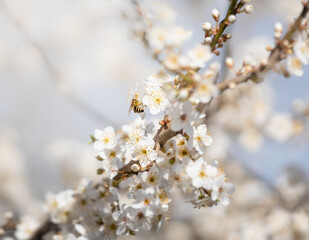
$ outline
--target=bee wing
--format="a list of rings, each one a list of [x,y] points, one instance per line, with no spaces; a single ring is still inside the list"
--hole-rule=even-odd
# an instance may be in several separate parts
[[[133,107],[131,103],[128,113],[127,117],[128,116],[129,116],[131,111]]]
[[[146,115],[144,111],[143,113],[140,114],[142,120],[144,120]]]

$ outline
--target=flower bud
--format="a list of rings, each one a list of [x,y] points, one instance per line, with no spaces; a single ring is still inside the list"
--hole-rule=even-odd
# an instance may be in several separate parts
[[[179,95],[180,99],[187,99],[189,95],[188,89],[183,89],[185,88],[181,89],[179,92]]]
[[[212,41],[213,40],[209,37],[206,37],[204,41],[205,41],[205,44],[210,45]]]
[[[232,24],[233,23],[236,21],[236,16],[234,15],[230,15],[228,18],[228,22]]]
[[[13,218],[14,216],[12,212],[10,211],[4,213],[4,218],[8,220]]]
[[[230,82],[232,83],[229,83],[228,87],[231,89],[235,89],[236,85],[236,83],[234,82]]]
[[[234,62],[232,58],[231,57],[227,57],[225,62],[226,62],[227,67],[231,69],[234,67]]]
[[[98,169],[97,170],[97,175],[100,175],[104,173],[104,169],[100,168]]]
[[[276,22],[275,25],[275,30],[274,35],[276,39],[281,38],[283,30],[283,27],[281,23],[280,22]]]
[[[220,15],[220,14],[218,10],[218,8],[217,10],[216,8],[212,10],[212,16],[216,22],[217,20],[218,22]]]
[[[139,164],[134,164],[131,166],[131,170],[134,172],[138,172],[141,168]]]
[[[251,5],[247,5],[247,7],[246,5],[244,9],[245,13],[250,14],[251,14],[253,10],[253,6]]]
[[[278,32],[282,32],[283,31],[283,27],[281,23],[280,22],[276,22],[275,25],[275,31]]]
[[[275,32],[274,35],[275,38],[277,39],[281,38],[282,34],[282,32]]]
[[[96,158],[98,161],[103,161],[103,158],[101,156],[97,155]]]
[[[205,22],[204,24],[203,22],[202,28],[204,31],[208,31],[212,30],[212,26],[210,22]]]

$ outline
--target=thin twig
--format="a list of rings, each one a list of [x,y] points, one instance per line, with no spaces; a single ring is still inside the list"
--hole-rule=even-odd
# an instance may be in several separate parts
[[[287,54],[283,51],[284,49],[284,44],[289,44],[291,43],[293,39],[292,38],[294,34],[301,24],[301,22],[307,15],[309,7],[309,2],[307,2],[304,6],[302,11],[301,13],[290,28],[282,39],[282,40],[278,42],[276,46],[271,52],[269,56],[268,61],[266,65],[260,65],[258,68],[251,72],[242,76],[236,77],[226,81],[222,82],[221,82],[216,85],[219,90],[221,93],[226,90],[230,88],[234,88],[235,86],[246,82],[251,79],[258,79],[264,74],[270,70],[278,63],[287,57]]]
[[[237,0],[232,0],[229,7],[227,12],[225,18],[220,22],[219,27],[217,34],[213,37],[211,44],[212,51],[216,49],[216,45],[224,32],[228,25],[228,19],[230,15],[236,15],[240,9],[244,6],[245,2],[241,1],[237,4]]]

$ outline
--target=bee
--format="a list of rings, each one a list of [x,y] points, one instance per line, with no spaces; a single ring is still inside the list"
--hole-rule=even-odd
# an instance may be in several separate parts
[[[138,94],[136,92],[133,96],[132,100],[131,98],[131,103],[130,108],[128,114],[129,116],[131,109],[132,111],[132,108],[134,113],[138,113],[139,114],[144,113],[145,109],[144,111],[144,106],[142,102],[141,102]]]

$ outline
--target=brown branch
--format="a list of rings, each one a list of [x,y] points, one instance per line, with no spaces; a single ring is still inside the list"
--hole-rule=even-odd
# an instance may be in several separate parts
[[[230,15],[236,15],[239,11],[244,5],[245,3],[241,1],[237,4],[237,0],[232,0],[229,7],[227,12],[225,18],[220,22],[219,27],[217,34],[213,37],[211,44],[212,51],[214,51],[216,49],[216,45],[228,25],[228,19]]]
[[[272,51],[269,57],[267,65],[262,65],[255,71],[239,77],[233,78],[227,81],[221,82],[216,85],[221,93],[227,89],[232,88],[239,84],[243,83],[251,79],[255,79],[260,77],[259,75],[263,74],[267,72],[272,69],[272,67],[286,57],[286,53],[284,53],[283,42],[284,41],[292,42],[292,36],[300,26],[301,22],[307,15],[309,7],[309,2],[305,4],[303,9],[301,13],[294,23],[289,29],[281,41],[279,41],[275,48]],[[163,130],[162,126],[158,131],[157,135],[156,135],[154,141],[159,143],[161,147],[170,139],[177,135],[177,134],[182,132],[173,132],[170,128]],[[119,172],[113,179],[117,185],[121,179],[131,176],[134,172],[131,170],[131,166],[139,161],[132,161],[119,170]],[[237,6],[232,12],[237,11],[243,6],[238,6],[243,3],[240,2]],[[206,108],[204,103],[203,106],[199,106],[199,109],[202,110]],[[229,14],[230,7],[228,11]],[[222,28],[225,29],[226,26]]]
[[[155,149],[155,150],[159,151],[161,147],[163,147],[166,142],[178,134],[182,132],[183,131],[176,131],[178,132],[173,131],[169,128],[165,129],[161,126],[156,135],[154,138],[155,144],[156,142]],[[113,185],[116,186],[123,180],[137,173],[138,172],[135,172],[131,169],[132,165],[136,164],[140,164],[138,160],[131,160],[130,162],[120,169],[119,168],[118,173],[113,179]],[[152,164],[140,170],[140,172],[149,170],[152,165],[153,167],[153,164]]]
[[[309,7],[309,2],[304,4],[304,8],[299,16],[283,38],[281,42],[279,42],[270,54],[268,64],[260,66],[257,70],[251,73],[216,84],[221,93],[227,89],[239,84],[243,83],[253,78],[259,77],[260,74],[263,74],[270,70],[276,64],[286,57],[286,54],[281,52],[284,50],[282,43],[287,40],[289,44],[292,40],[292,36],[300,26],[301,22],[307,15]],[[162,147],[166,142],[182,131],[176,132],[172,131],[169,126],[166,130],[164,127],[160,127],[156,135],[154,141]],[[113,184],[118,185],[120,181],[130,176],[134,173],[131,169],[131,166],[139,161],[130,161],[129,163],[119,170],[118,174],[113,178]],[[32,240],[37,240],[41,239],[46,233],[53,230],[56,231],[58,228],[58,226],[50,221],[47,221],[41,226],[31,239]],[[142,171],[148,170],[147,168]]]
[[[31,240],[42,240],[45,234],[46,234],[51,231],[55,231],[56,232],[60,230],[58,225],[53,223],[49,220],[48,220],[40,226],[40,227],[30,239]]]
[[[14,236],[16,229],[17,223],[18,225],[17,221],[16,221],[12,219],[8,219],[6,220],[7,222],[1,226],[0,227],[0,231],[1,231],[0,235],[0,239],[7,237],[14,237]]]
[[[242,76],[236,77],[226,81],[218,83],[217,87],[221,93],[228,89],[233,89],[237,85],[244,83],[251,79],[254,81],[260,79],[262,75],[270,70],[278,63],[287,57],[287,53],[284,51],[287,46],[292,43],[294,34],[299,28],[303,19],[305,19],[308,13],[309,7],[309,2],[305,3],[302,11],[298,17],[293,24],[292,24],[282,40],[278,42],[276,46],[271,52],[269,56],[268,61],[266,65],[261,64],[258,68],[249,73]]]

